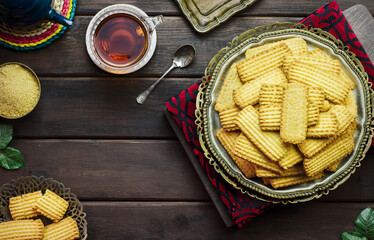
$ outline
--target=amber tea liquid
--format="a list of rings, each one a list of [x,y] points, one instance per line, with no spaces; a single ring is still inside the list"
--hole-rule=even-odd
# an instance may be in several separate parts
[[[98,54],[107,64],[117,66],[128,66],[134,64],[142,58],[147,49],[148,42],[145,28],[139,20],[134,17],[127,14],[118,13],[108,17],[101,22],[97,28],[94,37],[94,46]]]

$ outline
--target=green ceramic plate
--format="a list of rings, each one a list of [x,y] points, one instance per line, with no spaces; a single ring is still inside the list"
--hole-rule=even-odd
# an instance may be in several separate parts
[[[219,25],[221,23],[226,21],[229,17],[238,12],[253,4],[257,0],[176,0],[184,14],[190,22],[196,31],[203,33],[207,32]]]
[[[367,75],[358,59],[338,40],[328,33],[319,29],[309,29],[302,25],[295,25],[288,23],[275,24],[248,31],[237,37],[218,53],[211,61],[205,73],[207,80],[209,75],[211,80],[200,85],[197,102],[196,121],[200,135],[200,142],[205,152],[205,155],[227,181],[244,192],[259,199],[276,202],[294,202],[307,201],[322,196],[345,182],[360,164],[371,144],[372,130],[370,125],[372,113],[371,90]],[[339,59],[342,68],[349,77],[355,82],[356,86],[353,91],[358,107],[358,119],[359,125],[354,135],[355,145],[355,151],[343,160],[336,172],[326,174],[323,178],[310,182],[276,190],[266,185],[260,180],[246,178],[219,142],[216,136],[217,131],[222,127],[219,120],[219,116],[214,107],[224,80],[231,65],[244,59],[245,50],[249,47],[256,46],[296,36],[301,37],[306,41],[310,50],[318,46],[328,55]]]

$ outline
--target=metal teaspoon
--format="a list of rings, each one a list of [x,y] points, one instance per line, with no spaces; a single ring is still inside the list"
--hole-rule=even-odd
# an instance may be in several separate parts
[[[181,67],[181,68],[185,67],[190,64],[193,60],[195,55],[195,50],[193,46],[189,45],[185,45],[181,47],[174,53],[173,62],[171,66],[161,77],[161,78],[151,85],[150,87],[140,94],[138,96],[136,99],[137,103],[142,104],[146,101],[147,98],[160,81],[173,69],[176,67]]]

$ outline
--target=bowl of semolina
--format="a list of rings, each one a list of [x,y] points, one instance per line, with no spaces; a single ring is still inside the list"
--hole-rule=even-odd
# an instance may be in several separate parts
[[[40,97],[41,89],[40,83],[38,78],[36,74],[27,66],[23,64],[14,62],[11,62],[0,65],[0,116],[4,118],[11,119],[15,119],[20,118],[28,114],[34,109],[38,102]]]

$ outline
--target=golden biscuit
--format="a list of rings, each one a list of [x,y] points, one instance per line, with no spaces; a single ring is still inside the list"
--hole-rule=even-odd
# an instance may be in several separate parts
[[[295,144],[303,142],[306,138],[307,127],[308,109],[308,88],[303,85],[295,83],[287,84],[284,91],[283,100],[281,120],[280,133],[280,137],[282,141]]]
[[[40,191],[35,191],[37,192],[30,193],[15,197],[10,198],[9,203],[9,209],[13,220],[18,220],[30,218],[37,216],[38,214],[34,208],[33,210],[33,207],[38,200],[42,197],[42,192]]]
[[[340,73],[340,80],[342,81],[349,86],[349,87],[352,91],[355,87],[355,83],[345,74],[343,70],[341,70]]]
[[[55,222],[57,222],[62,219],[68,207],[68,202],[56,194],[51,191],[47,189],[45,193],[42,198],[39,199],[34,206],[34,207],[38,213],[50,219]]]
[[[253,105],[259,102],[260,91],[262,84],[281,84],[289,82],[286,77],[283,73],[281,69],[275,67],[275,69],[262,75],[258,77],[253,80],[246,83],[242,86],[234,90],[233,95],[234,93],[234,100],[237,105],[241,108],[243,108],[249,105]]]
[[[41,220],[37,219],[38,220],[19,220],[4,222],[0,223],[0,240],[42,240],[43,238],[43,232],[44,226]]]
[[[289,54],[286,54],[283,60],[283,68],[282,68],[285,75],[287,76],[288,74],[289,69],[292,64],[292,63],[294,59],[294,55],[291,53],[287,53]]]
[[[259,150],[242,132],[237,139],[234,150],[234,154],[239,157],[247,160],[254,164],[254,166],[260,166],[275,172],[280,173],[284,171],[276,162],[272,161]]]
[[[315,103],[308,101],[307,118],[307,126],[312,126],[317,124],[318,122],[319,113],[320,111],[318,105]]]
[[[256,177],[261,177],[259,178],[265,177],[263,178],[274,177],[279,177],[280,175],[280,174],[267,169],[260,166],[258,166],[256,165],[255,169],[255,173]]]
[[[248,59],[252,58],[265,50],[269,49],[270,48],[274,45],[278,43],[276,42],[272,43],[266,44],[260,46],[249,48],[246,50],[245,54],[245,58]]]
[[[357,106],[356,101],[354,95],[352,91],[350,91],[347,96],[347,97],[344,102],[344,104],[347,108],[355,117],[356,119],[357,115]]]
[[[260,103],[259,118],[260,126],[263,131],[276,131],[280,129],[280,125],[281,113],[283,97],[283,91],[284,85],[270,84],[262,84],[260,91],[260,97],[259,101]]]
[[[313,66],[317,67],[323,71],[329,72],[332,74],[340,74],[340,64],[338,60],[334,60],[329,58],[324,58],[312,56],[298,56],[294,59],[296,59],[300,62],[305,65]]]
[[[26,219],[25,212],[25,206],[23,206],[22,201],[22,196],[17,196],[9,199],[9,210],[11,214],[13,220],[17,220]],[[36,211],[34,211],[36,214],[37,215]],[[32,206],[31,207],[32,209]]]
[[[236,123],[240,129],[256,147],[257,147],[268,157],[273,161],[277,161],[284,155],[287,150],[287,145],[282,142],[280,138],[278,133],[274,132],[266,132],[262,131],[259,124],[258,113],[252,106],[248,106],[242,110],[238,115],[236,119]]]
[[[335,114],[338,120],[339,124],[337,135],[340,136],[354,121],[356,117],[346,106],[342,105],[333,105],[332,107],[331,105],[330,111]]]
[[[281,41],[279,41],[286,44],[290,50],[292,54],[293,55],[295,56],[308,54],[308,48],[307,44],[305,40],[299,37],[295,37],[284,40]]]
[[[296,176],[288,177],[270,178],[269,180],[272,187],[276,189],[283,187],[299,184],[318,179],[322,177],[323,177],[323,173],[320,173],[316,175],[311,177],[307,176]]]
[[[221,89],[215,106],[215,110],[219,112],[223,111],[227,109],[230,109],[236,106],[233,97],[233,90],[243,85],[238,75],[237,71],[236,64],[233,64],[230,68],[228,73],[223,83],[223,85]]]
[[[303,158],[304,158],[302,154],[295,145],[291,144],[289,147],[288,151],[286,153],[278,162],[280,166],[284,169],[288,169],[295,165],[303,160]]]
[[[320,111],[323,112],[325,112],[329,110],[331,105],[329,101],[328,100],[324,100],[323,103],[323,105]]]
[[[283,98],[284,86],[286,85],[276,84],[262,84],[260,90],[260,96],[259,101],[261,107],[261,105],[278,104],[282,104]]]
[[[311,158],[306,158],[303,162],[305,171],[308,176],[313,176],[321,172],[332,164],[342,159],[349,154],[354,150],[354,141],[352,136],[343,135],[343,136],[335,140],[324,149]]]
[[[258,177],[264,177],[268,178],[277,177],[281,177],[300,176],[305,175],[304,169],[303,169],[302,165],[296,165],[280,173],[277,173],[261,167],[256,167],[255,169],[257,178]]]
[[[240,109],[236,107],[233,107],[235,108],[225,110],[219,113],[221,123],[223,128],[228,131],[232,131],[240,129],[236,126],[235,120],[240,111]]]
[[[339,74],[334,74],[330,72],[323,71],[323,69],[315,66],[307,65],[297,59],[295,59],[292,64],[289,71],[288,75],[290,83],[296,82],[304,84],[313,87],[318,87],[323,89],[325,93],[326,98],[330,101],[337,104],[341,104],[344,100],[350,90],[349,86],[345,84],[341,81],[339,81]]]
[[[282,67],[284,55],[290,52],[290,50],[285,43],[280,43],[279,44],[275,44],[268,49],[265,50],[253,57],[242,61],[237,64],[238,73],[241,80],[245,82],[252,80],[261,75],[267,72],[274,70],[274,69]]]
[[[315,103],[318,107],[320,109],[322,108],[324,103],[325,97],[324,90],[322,88],[314,87],[309,87],[309,100],[311,103]]]
[[[333,136],[337,133],[339,124],[337,118],[335,114],[329,111],[330,112],[321,112],[319,115],[318,124],[314,126],[308,127],[307,132],[307,137],[310,138],[322,138],[331,137]]]
[[[325,96],[324,92],[322,88],[309,87],[308,98],[309,102],[308,109],[308,126],[312,126],[317,124],[318,122],[318,118],[320,110],[323,106]]]
[[[278,131],[280,128],[280,122],[281,118],[282,106],[281,104],[278,104],[274,105],[260,105],[259,114],[259,122],[260,126],[263,131]]]
[[[220,129],[217,133],[217,137],[218,139],[231,157],[237,165],[239,168],[247,178],[253,178],[255,175],[255,173],[253,165],[248,161],[235,155],[234,151],[236,140],[241,132],[228,132],[223,129]]]
[[[80,237],[79,230],[77,224],[77,223],[73,218],[69,217],[66,218],[56,223],[51,224],[45,227],[44,230],[44,236],[43,240],[72,240],[77,239]]]
[[[337,170],[340,163],[342,159],[338,161],[337,161],[326,168],[327,171],[331,172],[335,172]]]
[[[309,53],[310,56],[318,57],[323,59],[330,60],[331,58],[326,55],[327,54],[324,54],[322,50],[318,48],[316,48],[311,51]]]
[[[305,157],[310,158],[314,156],[315,154],[319,152],[338,137],[345,132],[352,132],[352,136],[356,128],[358,122],[354,121],[354,117],[348,110],[338,107],[338,109],[336,109],[334,113],[336,115],[339,124],[337,133],[335,136],[325,139],[314,139],[310,138],[298,145],[299,150],[302,152]]]
[[[308,48],[305,40],[299,37],[293,37],[295,38],[291,38],[284,40],[280,41],[266,44],[256,47],[250,48],[246,50],[245,55],[246,59],[252,58],[253,57],[257,55],[263,51],[268,49],[277,44],[281,43],[285,43],[288,47],[290,50],[292,55],[300,55],[307,54],[308,52]]]

